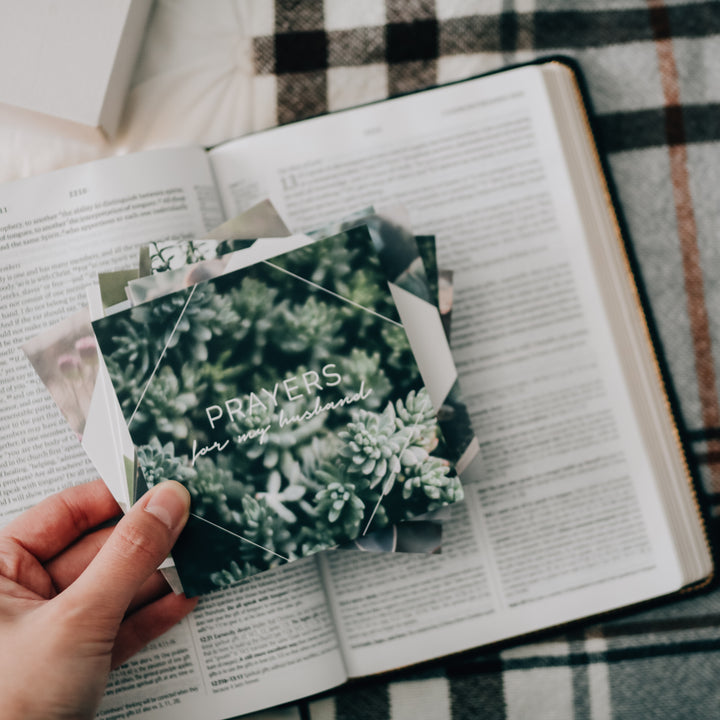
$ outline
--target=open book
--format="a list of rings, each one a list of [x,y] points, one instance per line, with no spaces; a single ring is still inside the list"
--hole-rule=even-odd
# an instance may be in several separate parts
[[[349,564],[335,551],[298,561],[204,598],[192,617],[113,673],[99,717],[225,718],[320,692],[358,676],[377,673],[667,595],[702,582],[712,574],[712,559],[685,459],[572,68],[554,59],[263,132],[206,150],[195,148],[156,151],[111,159],[0,187],[0,314],[3,451],[0,505],[3,521],[55,489],[93,476],[87,458],[19,349],[24,341],[85,303],[84,290],[96,273],[134,265],[138,246],[167,238],[194,238],[268,196],[293,231],[306,231],[357,208],[396,201],[408,208],[416,233],[436,235],[439,266],[453,271],[452,347],[463,393],[482,452],[461,475],[466,497],[445,521],[441,556],[359,555]]]

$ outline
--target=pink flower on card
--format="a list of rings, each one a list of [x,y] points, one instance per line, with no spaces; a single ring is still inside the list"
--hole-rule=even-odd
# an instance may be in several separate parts
[[[75,348],[83,362],[94,365],[98,363],[97,346],[96,340],[94,336],[88,335],[77,340],[75,344]]]
[[[76,380],[81,378],[81,362],[79,357],[73,354],[63,354],[58,357],[57,362],[58,368],[63,376],[69,380]]]

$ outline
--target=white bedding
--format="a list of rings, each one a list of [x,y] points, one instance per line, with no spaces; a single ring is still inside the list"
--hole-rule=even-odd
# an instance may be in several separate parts
[[[253,107],[252,35],[263,18],[264,13],[252,10],[258,3],[251,0],[156,0],[152,9],[146,33],[125,106],[118,135],[109,141],[100,132],[74,124],[0,104],[0,183],[112,155],[150,148],[192,144],[210,145],[274,123],[274,118],[264,115],[261,108]]]

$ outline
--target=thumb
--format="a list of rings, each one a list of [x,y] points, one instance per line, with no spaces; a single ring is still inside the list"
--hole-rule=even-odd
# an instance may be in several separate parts
[[[165,481],[154,487],[139,499],[117,525],[99,552],[81,575],[63,594],[77,607],[102,609],[104,615],[120,621],[136,593],[167,556],[190,515],[190,494],[179,482]]]

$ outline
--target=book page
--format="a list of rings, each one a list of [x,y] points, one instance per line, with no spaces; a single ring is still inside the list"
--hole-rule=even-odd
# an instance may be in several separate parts
[[[94,470],[76,438],[23,353],[20,345],[87,304],[85,288],[97,278],[97,273],[137,264],[137,246],[159,238],[195,236],[220,222],[221,212],[204,150],[194,149],[159,151],[106,160],[0,186],[0,338],[0,426],[2,433],[0,460],[0,525],[55,490],[94,478]],[[58,360],[75,348],[58,348]],[[62,367],[58,368],[58,380],[62,381]]]
[[[87,305],[86,289],[99,273],[138,265],[138,246],[154,241],[198,238],[224,220],[204,150],[192,148],[130,155],[0,186],[0,365],[0,429],[0,525],[55,490],[92,479],[96,474],[80,443],[20,348],[23,343]],[[333,687],[347,678],[317,565],[312,560],[284,568],[284,574],[267,573],[240,586],[205,597],[191,616],[112,673],[99,718],[221,718],[251,712]],[[71,347],[57,349],[64,354],[76,351]]]
[[[579,215],[540,67],[531,66],[273,130],[215,148],[211,158],[226,209],[234,213],[267,195],[296,232],[369,204],[399,202],[409,209],[415,232],[437,235],[438,264],[454,271],[453,350],[463,392],[481,448],[483,465],[466,474],[467,510],[443,543],[443,558],[387,558],[364,569],[328,560],[332,600],[344,629],[351,674],[375,672],[575,619],[676,590],[683,584],[679,564],[620,363],[587,247],[583,219]],[[376,609],[370,641],[354,634],[356,607]]]
[[[203,597],[195,611],[179,625],[112,673],[98,716],[102,720],[141,717],[151,720],[194,720],[199,717],[214,720],[240,715],[283,703],[339,685],[347,678],[318,568],[313,559],[307,559],[251,578],[241,585]]]

